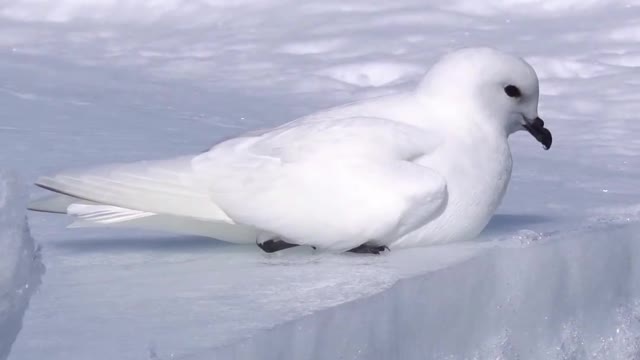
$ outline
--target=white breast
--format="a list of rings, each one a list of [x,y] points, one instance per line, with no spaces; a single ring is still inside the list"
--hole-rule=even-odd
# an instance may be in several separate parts
[[[508,144],[506,138],[498,143],[477,146],[478,141],[458,141],[447,144],[434,154],[418,161],[423,164],[434,169],[445,177],[447,182],[448,196],[447,205],[439,216],[423,226],[407,234],[390,245],[394,247],[422,246],[435,244],[470,240],[477,236],[487,224],[499,205],[506,191],[511,176],[512,160]],[[456,156],[452,158],[451,153],[455,152]]]

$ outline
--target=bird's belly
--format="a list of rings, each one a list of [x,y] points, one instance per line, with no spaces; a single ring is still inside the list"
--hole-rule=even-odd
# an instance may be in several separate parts
[[[511,175],[511,156],[507,149],[497,160],[494,152],[492,161],[487,162],[481,158],[469,159],[467,166],[445,167],[442,171],[446,173],[448,193],[448,201],[443,211],[436,217],[426,223],[389,244],[392,247],[404,247],[423,246],[470,240],[477,236],[486,226],[498,207],[506,191]]]

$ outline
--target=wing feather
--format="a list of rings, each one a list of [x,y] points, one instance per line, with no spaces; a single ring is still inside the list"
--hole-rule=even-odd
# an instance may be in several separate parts
[[[305,124],[295,124],[264,135],[250,144],[239,146],[216,148],[194,161],[194,166],[214,169],[210,176],[217,180],[211,184],[209,191],[214,202],[237,223],[250,225],[281,236],[291,242],[298,244],[307,244],[335,250],[345,250],[367,242],[387,243],[420,225],[438,212],[446,198],[446,182],[434,171],[417,164],[412,161],[434,150],[436,142],[416,127],[383,119],[371,118],[352,118]],[[211,168],[211,162],[220,165]]]

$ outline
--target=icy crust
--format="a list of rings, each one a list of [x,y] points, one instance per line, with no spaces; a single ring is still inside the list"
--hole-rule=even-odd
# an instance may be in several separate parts
[[[321,311],[262,332],[250,339],[186,358],[196,359],[440,359],[638,359],[640,351],[640,224],[611,230],[592,232],[559,239],[544,239],[529,246],[498,246],[461,263],[432,272],[403,279],[384,292]]]
[[[17,336],[22,326],[22,318],[27,308],[30,297],[40,284],[40,279],[44,269],[29,231],[25,215],[25,191],[16,179],[4,172],[0,171],[0,359],[6,359]]]

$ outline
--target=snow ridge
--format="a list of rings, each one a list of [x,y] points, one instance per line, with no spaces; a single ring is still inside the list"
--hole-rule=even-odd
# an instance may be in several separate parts
[[[4,172],[0,172],[0,359],[6,359],[17,336],[22,326],[22,319],[31,296],[39,286],[44,267],[41,262],[39,253],[30,234],[25,215],[25,192],[18,180]]]

